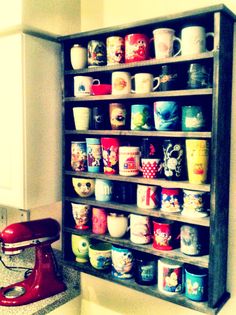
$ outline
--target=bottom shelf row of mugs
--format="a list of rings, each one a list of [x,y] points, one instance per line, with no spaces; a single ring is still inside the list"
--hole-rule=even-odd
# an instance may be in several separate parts
[[[164,258],[159,258],[146,253],[139,252],[120,246],[105,242],[95,240],[91,240],[86,236],[71,234],[71,241],[72,251],[75,257],[76,262],[83,265],[91,265],[91,268],[101,271],[108,272],[116,279],[126,280],[134,278],[135,282],[140,285],[151,286],[156,285],[159,291],[168,295],[184,294],[188,299],[199,302],[207,300],[208,282],[208,270],[206,269]]]

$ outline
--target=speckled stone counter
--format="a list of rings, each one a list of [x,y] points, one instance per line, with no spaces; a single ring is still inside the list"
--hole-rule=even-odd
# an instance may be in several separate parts
[[[22,306],[12,306],[10,307],[0,306],[0,315],[42,315],[49,313],[58,307],[66,303],[72,299],[80,294],[80,276],[78,272],[72,268],[63,264],[62,259],[62,255],[60,251],[54,250],[55,255],[58,265],[60,271],[63,277],[63,280],[67,286],[67,290],[63,292],[37,302],[36,302]],[[5,264],[9,266],[20,267],[33,268],[34,264],[34,248],[28,249],[18,255],[13,256],[9,257],[2,254],[1,253],[1,257]],[[25,270],[16,271],[10,270],[4,267],[0,261],[0,287],[4,287],[16,282],[20,281],[24,279],[24,274]]]

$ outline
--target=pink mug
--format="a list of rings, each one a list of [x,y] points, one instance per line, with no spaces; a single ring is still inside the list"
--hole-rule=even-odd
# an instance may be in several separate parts
[[[97,208],[93,207],[92,210],[92,232],[96,234],[105,234],[107,231],[107,214],[105,210],[106,209],[101,208]]]
[[[125,63],[135,62],[147,60],[149,59],[149,44],[150,40],[149,39],[146,35],[137,33],[135,34],[130,34],[125,36]]]
[[[158,173],[160,172],[162,168],[162,164],[160,163],[160,159],[152,158],[143,158],[142,157],[141,162],[142,168],[141,166],[140,170],[143,174],[143,177],[146,178],[157,178]]]
[[[171,250],[173,249],[176,242],[179,238],[179,234],[178,236],[176,236],[176,232],[174,229],[174,221],[162,219],[158,219],[158,221],[153,221],[153,232],[154,236],[153,245],[154,248],[160,250]]]

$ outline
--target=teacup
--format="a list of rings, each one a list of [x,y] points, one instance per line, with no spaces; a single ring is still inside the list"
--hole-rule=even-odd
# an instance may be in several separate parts
[[[94,194],[95,190],[95,181],[94,179],[84,178],[77,178],[73,177],[72,179],[72,183],[75,191],[79,196],[83,198],[85,197],[89,197]]]
[[[121,214],[119,215],[115,213],[110,213],[107,217],[107,223],[108,231],[111,237],[118,238],[120,238],[124,236],[128,230],[128,217],[125,216]]]
[[[100,242],[96,244],[91,244],[89,247],[89,257],[91,265],[96,269],[102,270],[105,269],[109,268],[111,264],[111,252],[112,246],[110,243]]]

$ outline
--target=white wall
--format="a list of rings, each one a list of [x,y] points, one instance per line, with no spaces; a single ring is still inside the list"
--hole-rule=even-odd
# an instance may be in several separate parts
[[[126,315],[161,314],[170,315],[174,314],[189,315],[196,315],[201,313],[155,298],[146,295],[132,290],[82,273],[81,279],[82,291],[82,308],[81,315]],[[176,1],[172,0],[147,0],[143,1],[131,0],[103,0],[103,12],[100,12],[103,17],[102,20],[96,17],[99,13],[93,11],[94,5],[94,0],[81,0],[82,8],[86,7],[87,11],[94,14],[94,19],[89,15],[89,20],[93,21],[89,27],[88,23],[84,24],[83,22],[87,16],[82,9],[81,31],[115,25],[172,14],[197,8],[221,3],[222,2],[211,0],[194,0],[196,1],[180,0]],[[228,290],[231,294],[231,298],[220,312],[220,315],[234,315],[236,307],[236,273],[235,269],[236,259],[236,249],[234,245],[234,240],[236,236],[236,213],[234,207],[236,200],[235,190],[236,188],[236,178],[232,175],[236,173],[236,75],[233,82],[234,89],[233,93],[232,116],[232,130],[231,141],[232,145],[231,158],[231,170],[230,207],[229,239],[228,282],[227,284]],[[235,14],[236,12],[236,4],[235,0],[223,1]],[[234,58],[234,73],[236,73],[236,58]],[[234,43],[236,44],[236,35]]]

